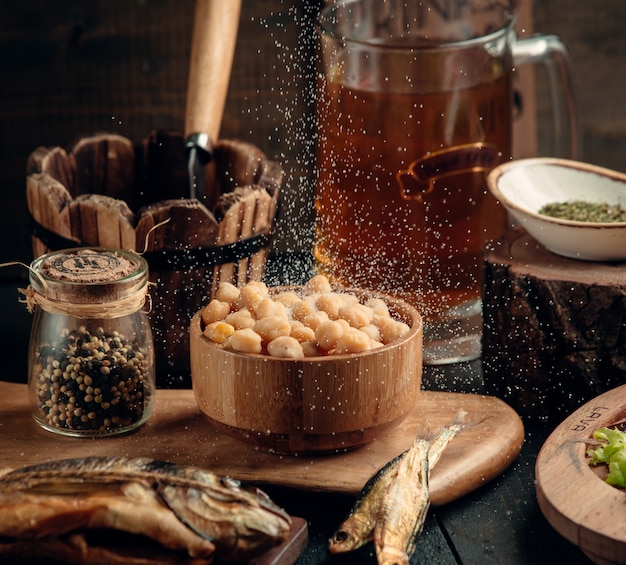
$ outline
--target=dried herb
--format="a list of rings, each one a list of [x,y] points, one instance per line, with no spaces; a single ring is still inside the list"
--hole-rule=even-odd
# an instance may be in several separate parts
[[[626,210],[619,205],[615,205],[604,203],[597,203],[582,201],[566,201],[568,202],[552,203],[548,204],[542,207],[538,213],[560,219],[584,222],[626,222]]]

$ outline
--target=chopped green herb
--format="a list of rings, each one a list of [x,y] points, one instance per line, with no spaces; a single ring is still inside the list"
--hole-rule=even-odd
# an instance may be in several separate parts
[[[584,222],[626,222],[626,210],[619,205],[613,205],[605,203],[595,203],[583,201],[567,201],[569,202],[551,203],[543,206],[538,213],[556,218]]]
[[[600,446],[595,449],[588,450],[587,454],[590,458],[589,465],[607,464],[609,473],[606,482],[614,486],[626,488],[626,434],[619,430],[603,427],[594,431],[593,438],[601,442]]]

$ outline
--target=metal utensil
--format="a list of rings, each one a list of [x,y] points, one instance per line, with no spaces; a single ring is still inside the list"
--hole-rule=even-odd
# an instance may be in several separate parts
[[[205,195],[204,168],[212,157],[213,145],[218,139],[229,83],[237,35],[242,0],[196,0],[195,9],[186,105],[185,127],[184,132],[186,150],[188,154],[188,167],[190,188],[189,193],[191,198],[203,199]]]

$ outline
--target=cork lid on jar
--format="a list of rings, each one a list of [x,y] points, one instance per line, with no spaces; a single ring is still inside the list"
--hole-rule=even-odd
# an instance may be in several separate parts
[[[118,302],[133,296],[140,292],[144,294],[148,279],[148,266],[146,260],[135,253],[119,250],[100,248],[73,248],[53,252],[41,256],[31,263],[30,284],[36,292],[45,296],[47,300],[68,303],[82,304]]]

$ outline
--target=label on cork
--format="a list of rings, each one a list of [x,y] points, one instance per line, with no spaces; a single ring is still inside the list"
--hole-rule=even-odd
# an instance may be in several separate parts
[[[137,270],[137,264],[124,255],[108,250],[80,249],[62,252],[49,256],[41,266],[42,272],[48,277],[55,280],[79,283],[103,283],[117,281],[131,274]]]

